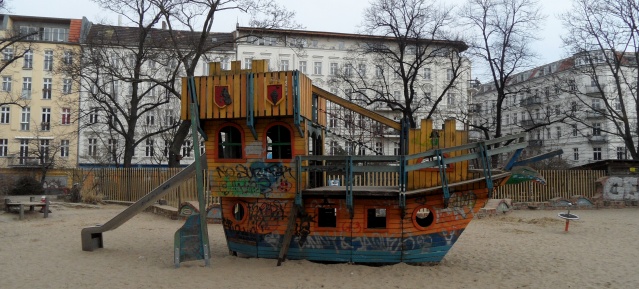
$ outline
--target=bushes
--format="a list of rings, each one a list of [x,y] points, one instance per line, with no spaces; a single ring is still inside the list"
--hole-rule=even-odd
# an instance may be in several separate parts
[[[11,188],[9,192],[10,195],[42,195],[44,192],[44,190],[41,183],[33,177],[29,176],[20,176],[15,182]]]

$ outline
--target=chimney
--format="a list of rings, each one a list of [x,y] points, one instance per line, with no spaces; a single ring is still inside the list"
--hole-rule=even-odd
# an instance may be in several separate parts
[[[166,30],[166,22],[164,21],[162,21],[162,30]]]

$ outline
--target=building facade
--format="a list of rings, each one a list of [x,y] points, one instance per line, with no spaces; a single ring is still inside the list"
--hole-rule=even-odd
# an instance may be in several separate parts
[[[0,75],[2,82],[0,113],[0,167],[25,168],[54,168],[75,167],[77,162],[77,137],[78,125],[77,120],[79,99],[78,84],[73,80],[58,72],[62,66],[79,62],[80,43],[85,34],[88,21],[84,19],[68,19],[7,15],[0,15],[1,22],[0,33],[3,49]]]
[[[502,135],[527,132],[528,150],[547,152],[559,149],[563,150],[562,160],[568,166],[578,166],[602,160],[616,159],[623,160],[629,157],[625,142],[617,131],[623,127],[622,114],[631,119],[630,126],[636,126],[637,113],[633,108],[636,101],[632,96],[637,82],[620,83],[617,87],[615,77],[610,73],[603,52],[594,51],[575,55],[516,74],[508,81],[506,98],[502,104]],[[477,128],[488,128],[492,133],[496,123],[495,115],[497,94],[490,84],[480,86],[475,94],[469,111],[475,138],[480,139],[484,137]],[[621,65],[620,70],[636,76],[636,60],[634,65]],[[622,113],[621,99],[628,109]]]
[[[241,61],[244,69],[250,68],[251,60],[265,59],[269,61],[269,70],[275,71],[297,70],[309,76],[315,85],[394,120],[401,121],[402,113],[380,102],[367,105],[365,101],[357,97],[355,88],[358,84],[347,80],[348,75],[372,83],[384,83],[386,93],[398,100],[403,97],[403,86],[398,76],[388,74],[393,69],[380,64],[372,54],[361,54],[361,47],[375,43],[392,47],[396,41],[392,38],[340,33],[309,31],[300,30],[256,29],[239,26],[235,32],[237,41],[235,60]],[[431,117],[437,127],[441,127],[447,118],[457,118],[463,120],[469,101],[470,62],[466,59],[461,59],[457,79],[447,90],[447,94],[443,92],[452,77],[449,55],[442,54],[427,58],[428,63],[419,69],[414,86],[417,90],[415,102],[423,106],[413,115],[418,125],[434,104],[431,100],[442,93],[446,96],[437,104],[438,108]],[[328,121],[324,146],[327,154],[394,155],[400,154],[399,132],[393,129],[387,128],[358,114],[347,112],[329,101],[327,109]],[[440,41],[434,40],[429,49],[465,49],[465,44],[453,41]],[[463,128],[462,121],[459,128]]]

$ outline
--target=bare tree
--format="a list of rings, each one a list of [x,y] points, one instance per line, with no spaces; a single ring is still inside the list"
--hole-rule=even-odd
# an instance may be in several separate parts
[[[454,94],[461,96],[460,77],[467,72],[469,65],[461,54],[467,47],[464,42],[452,40],[446,33],[446,27],[451,24],[452,16],[450,8],[441,7],[424,0],[376,0],[364,11],[363,34],[368,34],[354,47],[350,48],[349,57],[332,79],[331,84],[353,92],[351,98],[363,105],[385,106],[407,118],[412,128],[416,127],[416,113],[422,113],[428,118],[436,114],[438,105],[448,96]],[[447,71],[446,79],[435,86],[419,82],[424,78],[429,79],[432,68],[433,74],[441,70]]]
[[[585,108],[584,113],[597,113],[605,119],[605,123],[585,121],[581,114],[575,114],[574,120],[592,130],[591,138],[598,134],[606,134],[616,136],[622,139],[632,159],[639,159],[639,145],[636,138],[639,136],[638,117],[639,110],[637,81],[639,77],[638,61],[639,55],[639,5],[636,1],[622,0],[603,1],[599,0],[574,0],[572,9],[561,17],[569,31],[564,38],[564,42],[575,54],[575,67],[565,81],[569,83],[569,90],[579,102],[578,106]]]
[[[462,8],[460,15],[467,27],[470,56],[478,66],[480,71],[485,71],[490,86],[495,88],[496,100],[493,112],[494,116],[494,122],[488,121],[472,124],[471,126],[482,131],[485,139],[496,138],[502,136],[503,114],[507,97],[513,94],[527,92],[527,88],[521,85],[513,89],[509,84],[513,75],[532,66],[537,54],[531,50],[531,43],[538,39],[536,33],[541,22],[545,19],[540,12],[540,6],[536,0],[469,0]]]

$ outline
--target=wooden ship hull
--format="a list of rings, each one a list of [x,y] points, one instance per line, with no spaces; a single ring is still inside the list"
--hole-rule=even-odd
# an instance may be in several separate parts
[[[205,144],[210,195],[221,198],[222,221],[229,251],[237,255],[262,258],[294,259],[335,262],[378,263],[436,263],[441,261],[479,210],[487,201],[493,188],[504,183],[510,175],[508,171],[492,172],[489,164],[493,155],[512,152],[511,167],[525,146],[524,135],[516,135],[479,143],[468,143],[468,131],[458,131],[454,120],[446,120],[443,129],[433,129],[432,120],[423,120],[418,129],[413,129],[351,103],[312,85],[311,80],[297,71],[269,72],[264,61],[254,60],[251,70],[240,70],[240,62],[232,62],[230,71],[221,71],[219,63],[210,64],[210,76],[194,78],[201,127],[208,138]],[[401,152],[399,156],[324,156],[324,148],[328,101],[399,132]],[[182,120],[191,118],[186,81],[183,85]],[[476,170],[468,169],[471,162]]]

